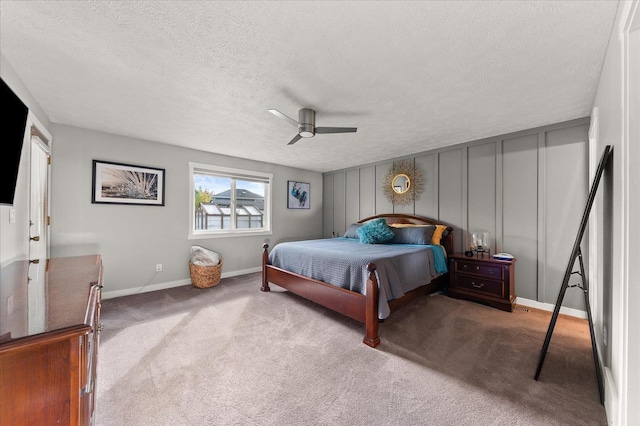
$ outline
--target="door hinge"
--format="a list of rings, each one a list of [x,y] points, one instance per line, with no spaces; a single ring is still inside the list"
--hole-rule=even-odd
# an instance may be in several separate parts
[[[51,222],[51,220],[50,216],[47,216],[47,226],[50,226]]]
[[[48,165],[51,165],[51,160],[52,162],[51,157],[52,156],[49,156],[47,157]]]

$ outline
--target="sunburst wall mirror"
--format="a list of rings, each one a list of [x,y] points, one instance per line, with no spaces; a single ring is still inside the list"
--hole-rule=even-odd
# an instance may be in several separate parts
[[[400,162],[394,162],[392,167],[388,170],[383,179],[383,193],[392,204],[401,206],[410,204],[419,198],[419,196],[423,189],[422,174],[420,170],[416,168],[412,161],[405,160]]]

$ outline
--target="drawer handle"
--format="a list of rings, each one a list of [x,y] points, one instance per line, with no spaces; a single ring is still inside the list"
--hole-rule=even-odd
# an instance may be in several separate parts
[[[467,269],[468,267],[469,266],[465,264],[464,266],[463,264],[463,269]]]
[[[480,266],[476,266],[476,270],[480,270]]]
[[[476,283],[472,281],[472,283],[471,283],[474,288],[478,288],[479,289],[483,287],[484,285],[484,283],[476,284]]]
[[[89,378],[90,382],[82,389],[81,388],[80,396],[85,396],[85,395],[93,393],[94,389],[93,379]],[[91,374],[90,371],[89,374]]]

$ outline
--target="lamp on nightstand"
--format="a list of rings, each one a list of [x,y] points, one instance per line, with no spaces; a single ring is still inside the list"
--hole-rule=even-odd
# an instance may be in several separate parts
[[[476,252],[476,258],[484,258],[484,253],[486,252],[490,258],[491,254],[490,248],[491,242],[491,233],[484,231],[477,231],[472,234],[471,250]]]

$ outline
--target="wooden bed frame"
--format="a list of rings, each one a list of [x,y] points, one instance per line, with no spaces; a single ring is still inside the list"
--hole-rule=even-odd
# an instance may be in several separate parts
[[[261,291],[266,292],[270,291],[269,282],[278,285],[297,295],[365,324],[366,332],[363,342],[370,347],[376,347],[381,343],[378,334],[378,285],[375,273],[375,264],[366,265],[369,273],[366,285],[366,295],[345,289],[273,266],[268,262],[268,244],[264,243],[263,247],[262,266],[262,282]],[[400,298],[389,301],[391,313],[419,296],[442,289],[448,280],[448,272],[436,278],[430,283],[410,291]],[[360,220],[358,223],[364,223],[377,218],[384,218],[389,223],[434,224],[442,223],[425,217],[403,214],[382,214]],[[442,236],[441,243],[448,254],[453,253],[453,241],[452,234],[453,228],[448,227]]]

